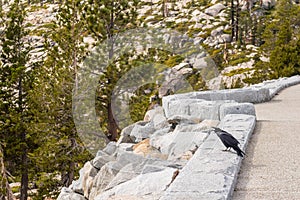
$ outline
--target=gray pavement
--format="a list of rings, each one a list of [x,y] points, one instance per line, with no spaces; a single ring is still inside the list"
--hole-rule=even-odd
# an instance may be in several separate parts
[[[257,122],[255,130],[250,140],[246,151],[247,157],[243,160],[235,190],[233,196],[233,200],[269,200],[283,199],[296,200],[300,199],[300,85],[295,85],[282,91],[269,102],[255,105],[257,116]]]

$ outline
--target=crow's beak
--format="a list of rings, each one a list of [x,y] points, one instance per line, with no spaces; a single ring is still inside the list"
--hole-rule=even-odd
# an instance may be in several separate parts
[[[214,130],[213,128],[212,128],[202,131],[209,134],[215,131]]]

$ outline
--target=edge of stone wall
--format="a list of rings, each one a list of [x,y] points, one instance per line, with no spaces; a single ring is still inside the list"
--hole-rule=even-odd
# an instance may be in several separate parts
[[[277,93],[283,89],[300,83],[300,76],[296,75],[288,78],[283,78],[272,80],[265,81],[259,84],[253,85],[249,87],[234,89],[219,90],[205,91],[200,91],[181,94],[172,95],[163,97],[162,102],[163,108],[167,105],[169,101],[175,100],[188,99],[201,99],[213,101],[222,100],[233,100],[239,103],[247,102],[250,103],[260,103],[270,101]]]

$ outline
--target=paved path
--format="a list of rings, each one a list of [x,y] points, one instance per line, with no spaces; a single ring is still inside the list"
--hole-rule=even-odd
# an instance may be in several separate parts
[[[233,200],[286,200],[300,200],[300,85],[296,85],[281,91],[272,101],[265,103],[255,105],[257,117],[257,123],[256,128],[248,145],[246,152],[248,156],[243,160],[241,169],[233,196]]]

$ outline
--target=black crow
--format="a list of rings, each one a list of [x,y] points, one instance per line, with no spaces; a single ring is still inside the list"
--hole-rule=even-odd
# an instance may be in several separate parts
[[[232,148],[236,151],[238,156],[244,157],[245,153],[239,148],[238,144],[240,144],[238,140],[235,138],[229,133],[221,129],[216,127],[212,127],[213,130],[217,135],[225,146],[226,147],[225,151],[230,150],[228,149]]]

